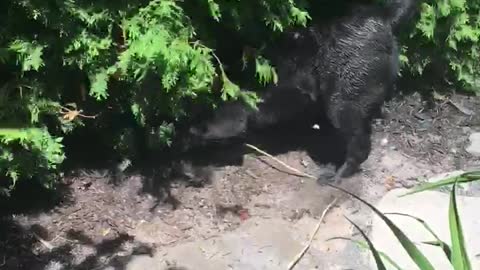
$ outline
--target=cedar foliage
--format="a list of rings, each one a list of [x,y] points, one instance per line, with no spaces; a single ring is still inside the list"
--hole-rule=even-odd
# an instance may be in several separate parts
[[[212,106],[227,100],[240,99],[254,107],[258,99],[254,92],[243,90],[242,80],[253,75],[261,86],[278,81],[275,70],[261,54],[262,45],[276,35],[291,27],[302,27],[308,24],[313,6],[327,14],[334,4],[320,1],[296,0],[269,0],[247,1],[203,0],[178,1],[172,0],[65,0],[11,0],[0,3],[0,70],[0,185],[7,194],[19,179],[29,179],[38,175],[47,187],[54,183],[59,167],[66,159],[63,139],[78,130],[87,129],[94,130],[108,141],[114,150],[124,155],[132,155],[136,130],[143,130],[142,136],[147,136],[148,146],[169,146],[177,123],[191,115],[190,105],[195,102]],[[480,34],[479,1],[452,0],[430,1],[424,3],[421,17],[414,31],[402,40],[404,69],[417,77],[422,77],[425,69],[437,59],[449,84],[459,85],[467,90],[477,90],[479,82],[477,78],[478,38]]]

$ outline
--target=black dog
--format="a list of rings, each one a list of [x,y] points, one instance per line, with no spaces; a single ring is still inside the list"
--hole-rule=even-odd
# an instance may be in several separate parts
[[[330,178],[337,180],[352,176],[369,156],[371,149],[371,121],[375,113],[379,112],[388,94],[393,91],[399,68],[399,55],[396,39],[401,25],[409,20],[416,11],[416,0],[392,0],[384,6],[372,4],[351,4],[349,10],[342,16],[322,20],[309,27],[287,32],[268,52],[267,56],[276,68],[279,76],[278,84],[269,86],[258,93],[263,100],[258,106],[258,110],[251,109],[240,101],[226,103],[215,111],[213,118],[192,127],[189,132],[201,140],[208,141],[240,136],[249,130],[264,128],[274,124],[290,121],[300,121],[310,124],[318,118],[325,118],[341,133],[345,140],[347,151],[345,163]]]

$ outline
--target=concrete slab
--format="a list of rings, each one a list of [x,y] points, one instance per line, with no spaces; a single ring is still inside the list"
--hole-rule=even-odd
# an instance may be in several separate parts
[[[450,244],[450,237],[448,219],[449,194],[435,191],[428,191],[400,198],[398,196],[408,191],[407,189],[397,189],[389,192],[381,199],[377,206],[379,210],[385,213],[392,212],[408,214],[415,216],[424,220],[443,241]],[[457,196],[457,201],[469,255],[471,259],[473,269],[480,269],[480,258],[476,255],[480,253],[480,213],[477,206],[480,205],[480,198],[461,196]],[[411,218],[400,216],[389,216],[396,225],[413,241],[418,244],[419,249],[424,253],[437,270],[448,270],[452,268],[441,250],[437,247],[430,246],[421,244],[422,241],[432,241],[433,239],[425,229],[417,222]],[[375,216],[373,219],[372,234],[371,238],[377,249],[386,253],[404,269],[414,270],[418,269],[408,256],[385,223]],[[372,259],[371,261],[372,269],[375,265]]]
[[[472,133],[469,138],[470,145],[466,148],[466,151],[473,155],[473,156],[480,157],[480,133],[478,132],[474,133]]]
[[[318,221],[306,216],[294,224],[285,220],[275,218],[269,219],[253,218],[246,222],[237,230],[214,237],[210,239],[190,242],[178,245],[159,251],[153,258],[146,256],[138,256],[129,262],[126,269],[131,270],[149,269],[154,270],[167,270],[169,264],[191,270],[196,269],[221,270],[230,269],[253,270],[270,270],[285,269],[297,254],[301,251]],[[294,269],[326,269],[330,270],[345,269],[367,269],[366,262],[358,259],[358,252],[354,246],[342,241],[325,243],[325,239],[333,236],[327,232],[320,229],[319,235],[307,253]],[[339,263],[340,259],[344,263]],[[329,251],[330,255],[326,256]]]

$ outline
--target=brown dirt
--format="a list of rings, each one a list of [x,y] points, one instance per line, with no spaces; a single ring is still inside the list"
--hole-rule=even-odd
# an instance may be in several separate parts
[[[59,264],[71,269],[98,269],[109,264],[121,270],[132,254],[150,253],[163,247],[198,238],[208,238],[236,228],[245,220],[253,216],[281,216],[288,220],[298,220],[304,215],[319,216],[324,207],[332,198],[332,192],[306,179],[289,175],[272,160],[252,153],[244,157],[243,166],[233,165],[218,168],[212,183],[199,188],[176,182],[160,187],[162,196],[156,198],[145,191],[145,180],[139,175],[134,174],[117,186],[110,184],[108,175],[99,171],[64,178],[64,197],[51,209],[37,213],[11,214],[2,218],[0,225],[0,269],[60,269]],[[388,190],[397,186],[410,186],[418,182],[418,178],[456,169],[462,169],[479,164],[465,150],[469,134],[480,126],[479,109],[480,99],[458,95],[437,99],[431,107],[417,95],[410,96],[389,102],[385,108],[386,118],[375,125],[374,148],[370,157],[360,174],[342,185],[357,192],[371,201],[377,200]],[[290,151],[279,151],[275,156],[291,166],[314,175],[322,170],[303,149],[294,149]],[[278,137],[281,145],[287,139]],[[324,144],[314,146],[323,149]]]

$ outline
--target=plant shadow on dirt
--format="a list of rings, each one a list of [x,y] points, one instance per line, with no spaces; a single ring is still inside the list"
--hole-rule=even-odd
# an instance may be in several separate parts
[[[33,222],[29,219],[51,219],[50,214],[61,208],[67,208],[75,203],[70,185],[62,181],[56,185],[55,189],[47,189],[36,180],[30,181],[20,181],[9,197],[0,197],[0,269],[26,269],[30,270],[61,269],[83,270],[92,269],[103,265],[108,260],[106,266],[110,266],[117,270],[124,269],[132,256],[140,254],[148,254],[153,255],[153,248],[145,244],[134,242],[133,236],[121,232],[113,237],[108,237],[100,241],[96,241],[88,236],[82,231],[72,227],[65,235],[66,240],[59,246],[51,245],[61,233],[49,230],[38,223]],[[75,250],[80,245],[94,251],[88,254],[78,263],[79,251]],[[129,251],[125,253],[123,245],[128,242],[131,247]],[[121,256],[122,252],[128,255]]]
[[[132,241],[133,237],[126,234],[121,234],[114,238],[104,240],[96,244],[95,242],[81,232],[72,230],[68,232],[68,236],[69,240],[81,245],[89,247],[95,251],[92,254],[86,255],[82,261],[78,263],[74,263],[78,255],[75,250],[75,245],[69,243],[56,247],[46,248],[46,246],[40,248],[39,237],[45,237],[46,230],[39,225],[33,225],[27,228],[8,218],[0,218],[0,230],[2,233],[0,237],[1,248],[0,249],[0,267],[3,269],[23,269],[28,270],[63,269],[81,270],[94,269],[97,267],[109,266],[116,270],[121,270],[126,269],[126,264],[130,261],[132,256],[142,254],[153,255],[153,247],[146,245],[139,244],[124,256],[118,255],[122,251],[122,245],[127,242]]]
[[[107,236],[92,236],[92,230],[87,228],[90,224],[86,221],[84,226],[80,226],[69,219],[73,218],[63,210],[75,208],[82,196],[93,197],[87,191],[92,182],[106,180],[93,177],[86,177],[88,181],[84,182],[85,177],[78,177],[66,170],[67,176],[61,178],[51,190],[45,187],[36,179],[18,181],[15,188],[10,192],[9,196],[0,196],[0,269],[40,270],[59,269],[86,270],[109,266],[116,270],[126,269],[126,265],[134,255],[145,254],[153,255],[154,250],[152,246],[135,241],[134,237],[122,229],[112,232]],[[69,163],[78,162],[77,166],[63,167],[72,170],[76,168],[96,170],[103,170],[108,167],[108,160],[103,153],[96,155],[87,148],[83,152],[88,155],[98,157],[83,160],[72,158]],[[97,210],[94,206],[97,201],[92,201],[86,208],[80,211],[80,217],[74,217],[81,220],[86,212]],[[115,197],[115,189],[109,189],[108,191]],[[62,228],[59,232],[55,230],[56,226]],[[80,187],[86,191],[79,191]],[[111,207],[116,207],[113,202]],[[49,224],[48,228],[43,226]]]

